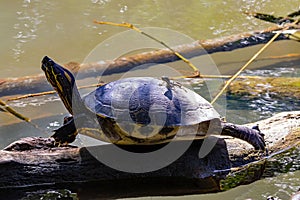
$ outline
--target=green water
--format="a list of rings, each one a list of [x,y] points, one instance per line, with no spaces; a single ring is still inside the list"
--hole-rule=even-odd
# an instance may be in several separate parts
[[[128,22],[141,27],[161,27],[176,31],[195,39],[203,39],[219,37],[254,30],[258,30],[272,26],[271,24],[247,17],[241,11],[253,11],[283,16],[298,9],[300,5],[299,0],[212,0],[192,0],[188,1],[172,0],[148,0],[136,1],[92,0],[88,1],[70,0],[61,1],[22,0],[18,1],[0,1],[0,34],[1,38],[0,53],[0,78],[28,76],[41,73],[40,62],[43,56],[48,55],[63,64],[70,61],[83,62],[89,53],[100,43],[117,34],[126,30],[125,28],[97,25],[93,23],[93,19],[116,22]],[[225,193],[193,196],[184,198],[191,199],[265,199],[269,195],[276,195],[281,199],[285,199],[299,188],[300,175],[298,171],[282,175],[275,178],[270,178],[256,182],[250,185],[239,187]],[[45,136],[50,135],[52,130],[60,126],[62,117],[67,113],[57,97],[53,95],[11,102],[10,105],[25,115],[29,117],[46,132]],[[252,122],[272,115],[276,112],[299,109],[299,102],[282,102],[274,103],[263,98],[258,102],[235,102],[222,109],[227,109],[227,119],[239,123]],[[0,112],[0,148],[4,147],[11,142],[22,137],[40,135],[40,131],[28,124],[22,123],[6,113]],[[246,49],[212,55],[212,59],[223,75],[232,73],[252,56],[260,47],[252,47]],[[283,71],[289,71],[288,76],[299,76],[299,62],[286,63],[288,59],[278,63],[273,60],[259,61],[249,67],[254,70],[247,73],[266,73],[253,69],[266,67],[269,74],[273,75]],[[272,44],[261,56],[284,55],[290,53],[299,53],[299,43],[286,41]],[[109,46],[103,50],[103,55],[108,52]],[[125,42],[120,41],[118,45],[122,46]],[[160,77],[162,72],[155,71]],[[37,116],[46,116],[42,120]],[[182,66],[181,70],[189,70]],[[109,78],[114,79],[114,75]]]
[[[259,30],[271,25],[268,23],[250,19],[240,11],[254,11],[268,13],[273,13],[279,16],[284,15],[299,8],[299,1],[295,0],[288,0],[284,1],[276,0],[229,0],[225,1],[221,0],[215,0],[211,1],[205,0],[193,0],[185,2],[179,0],[161,1],[148,0],[138,1],[114,1],[104,0],[78,1],[67,0],[62,2],[56,1],[21,0],[19,1],[0,1],[1,20],[0,29],[1,43],[0,50],[1,70],[0,77],[15,77],[40,73],[39,65],[41,58],[45,55],[49,55],[62,63],[70,61],[76,61],[81,62],[87,55],[98,43],[119,32],[124,31],[124,28],[119,28],[107,26],[100,26],[93,23],[93,19],[116,22],[129,22],[140,27],[163,27],[178,31],[195,39],[202,39],[213,38],[251,30]],[[274,53],[281,52],[285,49],[274,48]]]
[[[214,194],[193,195],[185,196],[184,199],[189,200],[220,200],[218,199],[227,200],[265,200],[271,196],[278,199],[283,200],[288,200],[292,194],[298,191],[299,187],[299,182],[300,172],[298,171],[292,173],[282,174],[275,178],[267,178],[248,185],[238,187],[225,192]],[[178,200],[184,197],[146,197],[144,198],[129,198],[128,200],[138,199],[145,200],[151,200],[149,199],[158,200],[164,199],[171,200]]]

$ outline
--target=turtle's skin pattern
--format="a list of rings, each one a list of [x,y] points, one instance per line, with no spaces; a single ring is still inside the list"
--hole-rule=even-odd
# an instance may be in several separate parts
[[[241,131],[235,126],[231,124],[222,122],[219,115],[212,105],[202,97],[196,93],[166,78],[159,79],[148,77],[136,77],[123,79],[112,82],[99,87],[81,99],[76,86],[75,79],[71,72],[56,63],[46,56],[42,61],[42,68],[49,82],[57,92],[61,98],[65,106],[73,118],[66,118],[64,125],[60,128],[56,130],[53,136],[58,143],[70,143],[74,141],[78,132],[104,141],[119,144],[152,144],[168,142],[173,138],[185,137],[199,135],[203,136],[207,134],[220,134],[233,136],[245,140],[251,144],[257,149],[264,149],[265,146],[262,134],[257,130],[246,128]]]

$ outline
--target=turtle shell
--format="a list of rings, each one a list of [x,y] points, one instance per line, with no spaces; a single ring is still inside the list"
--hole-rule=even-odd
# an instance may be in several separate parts
[[[111,118],[118,122],[127,123],[134,123],[143,125],[178,126],[193,125],[204,121],[208,121],[215,118],[219,118],[219,115],[212,105],[199,95],[193,91],[177,83],[148,77],[132,77],[118,80],[99,87],[97,89],[90,93],[83,99],[85,106],[100,117]]]

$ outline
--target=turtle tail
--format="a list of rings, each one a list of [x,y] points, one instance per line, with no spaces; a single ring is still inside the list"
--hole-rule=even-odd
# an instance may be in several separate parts
[[[258,128],[249,128],[241,125],[237,125],[229,123],[224,123],[226,122],[222,123],[222,135],[228,135],[237,138],[241,139],[249,143],[257,150],[265,150],[265,146],[266,146],[264,139],[264,134],[260,132]]]

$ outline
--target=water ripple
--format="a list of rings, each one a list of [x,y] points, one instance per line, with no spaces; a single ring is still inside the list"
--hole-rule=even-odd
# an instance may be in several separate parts
[[[286,77],[291,76],[289,77],[299,76],[300,73],[297,71],[299,71],[299,67],[298,69],[293,67],[288,67],[290,68],[284,67],[275,67],[271,69],[264,69],[250,70],[246,70],[240,75],[251,76],[257,76],[272,77]]]
[[[41,7],[36,5],[40,2],[36,1],[32,2],[29,0],[24,0],[22,5],[19,11],[16,12],[18,22],[13,26],[16,31],[16,33],[13,37],[17,42],[16,46],[11,50],[13,50],[14,58],[18,61],[20,60],[20,56],[26,52],[23,49],[23,45],[26,43],[36,39],[37,37],[37,31],[39,26],[42,22],[45,15],[44,15],[42,11],[37,9],[37,7],[39,8]]]

